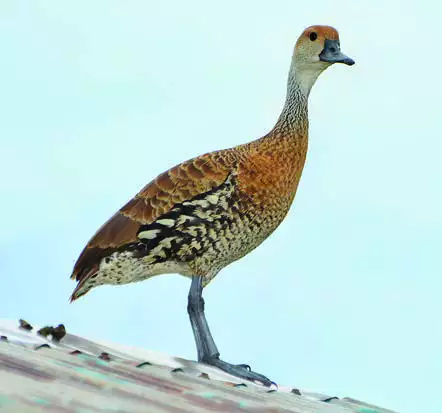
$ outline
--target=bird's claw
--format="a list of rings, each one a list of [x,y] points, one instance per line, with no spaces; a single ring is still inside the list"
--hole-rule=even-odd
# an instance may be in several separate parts
[[[207,364],[214,366],[236,377],[254,382],[259,382],[266,387],[270,387],[275,383],[262,374],[260,374],[252,371],[249,365],[245,364],[234,365],[226,362],[222,360],[217,357],[210,357],[202,359],[202,361]]]

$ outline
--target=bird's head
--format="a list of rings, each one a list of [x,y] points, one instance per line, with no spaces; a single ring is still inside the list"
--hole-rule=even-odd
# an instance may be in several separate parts
[[[341,52],[340,47],[339,35],[336,29],[330,26],[316,25],[305,29],[298,39],[295,46],[293,57],[292,67],[296,74],[296,80],[309,90],[321,72],[330,66],[335,63],[343,63],[347,65],[352,65],[356,62]]]

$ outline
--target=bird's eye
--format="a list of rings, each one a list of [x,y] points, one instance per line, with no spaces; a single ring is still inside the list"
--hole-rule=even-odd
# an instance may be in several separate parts
[[[309,36],[309,37],[311,41],[315,41],[317,38],[318,37],[316,32],[311,32]]]

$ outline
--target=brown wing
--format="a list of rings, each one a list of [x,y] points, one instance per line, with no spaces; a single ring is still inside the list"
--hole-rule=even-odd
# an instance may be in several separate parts
[[[151,223],[159,217],[173,208],[175,204],[186,201],[219,185],[225,180],[236,164],[235,153],[230,150],[224,150],[203,155],[185,162],[174,167],[159,176],[146,186],[103,225],[90,240],[80,255],[75,265],[71,278],[80,282],[96,273],[99,267],[100,261],[117,250],[122,249],[129,244],[138,241],[137,232],[141,225]]]

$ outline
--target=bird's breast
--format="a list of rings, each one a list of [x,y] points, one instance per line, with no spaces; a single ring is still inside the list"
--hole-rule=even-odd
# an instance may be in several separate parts
[[[287,212],[295,196],[302,173],[305,162],[307,150],[306,141],[303,145],[299,144],[293,147],[290,146],[285,148],[275,147],[271,147],[251,154],[245,163],[240,164],[238,171],[238,190],[249,203],[266,210],[270,211],[274,214],[280,212],[283,216]]]

